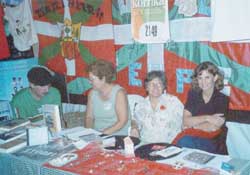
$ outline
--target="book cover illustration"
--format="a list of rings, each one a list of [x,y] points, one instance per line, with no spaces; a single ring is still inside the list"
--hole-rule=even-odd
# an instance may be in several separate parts
[[[43,115],[45,119],[46,124],[48,128],[52,135],[55,133],[59,133],[57,132],[61,131],[61,123],[60,116],[59,107],[60,106],[51,104],[47,104],[42,106]]]

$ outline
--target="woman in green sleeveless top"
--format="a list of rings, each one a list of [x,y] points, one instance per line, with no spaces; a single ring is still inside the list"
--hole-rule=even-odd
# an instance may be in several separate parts
[[[92,84],[92,88],[88,96],[88,100],[86,113],[85,120],[85,127],[89,128],[93,128],[100,131],[104,134],[123,135],[127,135],[128,129],[130,125],[129,107],[128,106],[127,94],[123,88],[116,84],[112,83],[112,81],[115,75],[115,69],[112,63],[102,60],[97,60],[97,61],[89,65],[88,70],[90,83]]]

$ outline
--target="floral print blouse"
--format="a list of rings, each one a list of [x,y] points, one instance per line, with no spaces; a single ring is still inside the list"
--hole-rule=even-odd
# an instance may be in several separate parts
[[[142,142],[147,143],[151,143],[164,142],[171,143],[178,133],[182,131],[183,111],[184,107],[180,100],[176,97],[172,95],[168,94],[161,94],[159,101],[155,110],[152,109],[151,104],[148,96],[142,101],[135,106],[134,113],[134,118],[138,126],[140,131],[140,135]]]

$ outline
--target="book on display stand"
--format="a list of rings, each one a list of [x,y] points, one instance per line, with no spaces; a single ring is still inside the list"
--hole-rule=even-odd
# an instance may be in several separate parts
[[[57,105],[50,104],[46,104],[42,106],[43,117],[44,117],[46,125],[47,126],[49,131],[52,136],[56,134],[61,131],[61,121],[60,117],[59,106]]]

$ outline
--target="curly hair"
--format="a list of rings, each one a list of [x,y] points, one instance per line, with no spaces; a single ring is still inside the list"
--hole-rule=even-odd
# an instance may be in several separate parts
[[[221,72],[217,66],[210,62],[206,61],[199,64],[195,69],[191,78],[192,78],[192,89],[197,90],[197,91],[201,90],[198,84],[198,77],[204,69],[205,70],[206,70],[214,76],[216,76],[217,75],[218,77],[215,83],[215,87],[218,91],[219,90],[223,89],[224,85],[224,76],[223,72]]]
[[[112,63],[105,60],[104,60],[98,59],[100,60],[97,60],[89,65],[88,66],[87,70],[88,74],[90,72],[92,73],[100,79],[102,79],[104,77],[107,83],[111,83],[113,79],[114,77],[115,79],[115,76],[116,72],[115,67]]]

